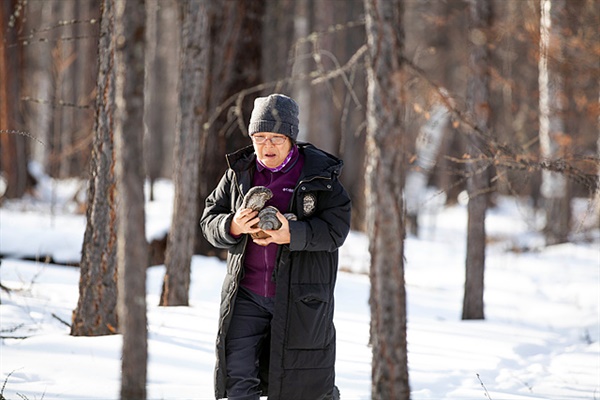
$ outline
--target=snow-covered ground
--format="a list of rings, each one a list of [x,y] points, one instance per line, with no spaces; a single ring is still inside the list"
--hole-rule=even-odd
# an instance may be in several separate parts
[[[575,204],[576,242],[546,248],[536,231],[540,223],[526,205],[501,197],[496,208],[489,211],[487,221],[489,240],[485,280],[485,321],[461,321],[464,272],[466,213],[464,204],[444,209],[433,195],[422,215],[423,230],[420,238],[409,237],[406,242],[406,267],[410,385],[413,399],[600,399],[600,231],[586,228],[598,219],[582,199]],[[0,210],[0,252],[5,255],[0,268],[0,282],[12,291],[0,293],[0,387],[6,399],[50,399],[93,400],[118,399],[121,337],[117,335],[101,337],[71,337],[67,326],[77,302],[79,273],[77,268],[48,264],[42,257],[49,256],[62,263],[79,261],[86,217],[72,213],[74,208],[68,201],[75,191],[73,183],[59,184],[53,213],[48,206],[49,192],[41,192],[38,199],[5,203]],[[220,289],[225,270],[224,264],[215,258],[195,256],[192,265],[191,307],[157,307],[165,266],[154,266],[148,270],[149,361],[148,374],[148,399],[213,399],[214,344]],[[341,270],[336,290],[337,380],[343,400],[370,399],[371,351],[368,345],[369,315],[368,241],[364,235],[353,231],[341,251]],[[169,228],[173,190],[169,182],[161,182],[157,188],[158,200],[147,205],[147,238],[159,237]],[[25,256],[38,262],[16,259]],[[509,249],[529,249],[519,253]]]

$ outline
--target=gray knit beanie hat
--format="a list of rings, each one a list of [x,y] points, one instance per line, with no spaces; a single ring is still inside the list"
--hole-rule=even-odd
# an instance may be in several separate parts
[[[259,132],[269,132],[282,134],[288,136],[295,142],[299,132],[298,128],[299,120],[298,121],[299,108],[296,102],[290,97],[280,94],[273,94],[266,97],[257,97],[254,102],[254,107],[251,115],[249,127],[249,135]]]

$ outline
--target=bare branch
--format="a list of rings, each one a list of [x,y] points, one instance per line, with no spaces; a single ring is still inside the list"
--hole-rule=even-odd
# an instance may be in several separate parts
[[[22,101],[26,101],[41,104],[48,104],[54,107],[59,106],[70,107],[80,109],[93,109],[93,105],[87,104],[77,104],[68,102],[61,100],[48,100],[36,98],[28,97],[30,96],[26,96],[21,98]]]
[[[52,317],[53,317],[66,326],[70,328],[71,328],[71,324],[70,324],[62,319],[57,315],[55,313],[51,313]]]
[[[36,141],[45,147],[45,144],[37,138],[30,133],[25,131],[14,130],[10,130],[0,129],[0,133],[15,134],[21,135],[27,137]]]

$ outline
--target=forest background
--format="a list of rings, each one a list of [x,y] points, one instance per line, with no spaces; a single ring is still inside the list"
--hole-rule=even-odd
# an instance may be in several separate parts
[[[591,216],[598,207],[600,99],[600,3],[596,0],[412,0],[381,2],[366,0],[142,1],[2,0],[0,9],[2,40],[0,63],[0,126],[2,199],[15,199],[34,192],[36,183],[46,175],[59,179],[82,178],[80,212],[89,215],[80,268],[85,271],[98,264],[116,269],[116,239],[145,238],[122,210],[143,206],[137,187],[126,182],[129,171],[152,182],[164,176],[175,181],[177,202],[172,226],[184,227],[153,243],[136,243],[127,249],[143,248],[153,264],[166,263],[168,272],[160,302],[164,305],[186,304],[189,285],[189,259],[192,253],[224,257],[205,243],[194,224],[205,200],[225,169],[224,154],[249,144],[246,128],[254,97],[272,92],[288,93],[300,103],[300,140],[309,141],[346,161],[342,180],[353,199],[352,229],[369,233],[372,254],[385,254],[380,265],[371,264],[373,283],[385,276],[386,268],[402,267],[402,240],[406,233],[419,235],[418,210],[432,200],[424,197],[428,185],[451,206],[464,194],[469,198],[470,216],[464,318],[483,318],[483,272],[485,256],[485,211],[499,194],[528,199],[543,216],[542,228],[548,245],[573,240],[573,228],[584,224],[571,218],[571,200],[576,197],[588,198]],[[95,282],[81,282],[80,304],[73,320],[73,334],[114,333],[118,326],[116,312],[97,326],[89,326],[94,300],[86,300],[86,289]],[[395,289],[373,285],[373,319],[378,319],[377,299],[392,290],[400,316],[403,306],[402,280]],[[381,247],[381,231],[396,238],[397,247]],[[144,259],[139,254],[120,255],[118,260]],[[125,197],[120,208],[114,206],[116,195]],[[407,212],[394,214],[397,204]],[[143,126],[143,137],[133,132]],[[110,302],[101,308],[115,310]]]

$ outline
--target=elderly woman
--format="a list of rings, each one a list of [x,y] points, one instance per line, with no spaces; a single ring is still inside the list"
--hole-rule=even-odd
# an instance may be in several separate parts
[[[217,187],[208,198],[200,223],[205,237],[213,246],[228,249],[227,271],[222,290],[220,316],[216,345],[215,394],[217,399],[258,400],[261,395],[273,400],[315,400],[340,398],[335,382],[335,329],[333,324],[334,294],[338,263],[338,249],[344,242],[349,231],[352,203],[338,179],[343,165],[342,161],[308,143],[297,143],[298,127],[298,106],[294,100],[279,93],[256,99],[248,128],[253,144],[227,156],[228,168]],[[277,229],[260,228],[259,210],[270,206],[277,208],[273,212],[281,226]],[[295,214],[289,221],[283,213]]]

